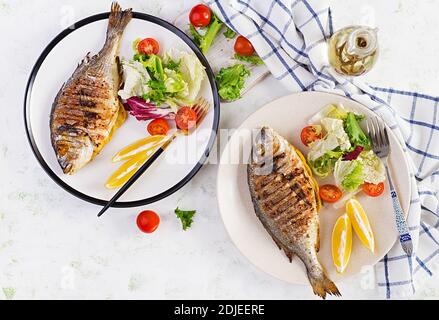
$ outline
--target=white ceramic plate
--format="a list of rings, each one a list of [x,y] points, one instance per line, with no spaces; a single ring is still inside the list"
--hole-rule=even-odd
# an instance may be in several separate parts
[[[255,214],[247,182],[246,164],[228,161],[239,157],[243,158],[242,146],[248,146],[251,139],[251,129],[259,128],[263,125],[269,125],[306,154],[306,149],[300,141],[300,132],[310,118],[329,103],[342,103],[347,108],[364,114],[368,117],[374,115],[367,108],[353,101],[334,94],[311,92],[305,92],[284,97],[263,107],[248,118],[231,138],[223,152],[218,172],[217,191],[220,212],[227,230],[232,240],[239,249],[254,265],[271,275],[291,283],[308,284],[304,266],[298,258],[294,258],[291,264],[275,244],[262,225]],[[354,234],[352,253],[349,266],[343,275],[339,275],[333,265],[331,253],[331,240],[332,230],[336,220],[345,209],[336,210],[330,205],[325,205],[320,214],[321,230],[321,247],[318,258],[332,280],[338,281],[360,272],[363,266],[373,266],[390,250],[397,238],[397,233],[389,190],[386,184],[386,192],[378,198],[372,198],[359,193],[358,198],[368,215],[375,235],[376,250],[374,254],[367,250]],[[394,177],[394,181],[399,193],[404,212],[408,212],[410,195],[408,166],[401,147],[394,136],[390,131],[391,151],[390,164]],[[332,180],[326,180],[329,184]]]
[[[125,124],[117,130],[112,140],[94,160],[73,176],[64,175],[57,162],[50,140],[49,118],[53,101],[62,84],[69,79],[78,64],[88,52],[95,54],[101,49],[104,43],[109,14],[105,13],[84,19],[62,33],[48,46],[39,59],[31,75],[26,93],[25,108],[25,122],[28,136],[33,150],[42,166],[53,179],[66,190],[85,200],[102,205],[113,196],[116,190],[108,190],[104,186],[107,179],[122,163],[113,164],[110,159],[122,148],[138,140],[147,136],[146,129],[147,122],[140,122],[130,116]],[[115,206],[121,207],[142,205],[162,199],[179,189],[195,175],[202,165],[214,142],[219,120],[219,100],[213,74],[205,58],[188,37],[181,31],[172,25],[158,18],[140,13],[133,13],[133,19],[126,28],[120,47],[120,56],[129,58],[133,56],[132,43],[136,38],[155,37],[159,42],[163,51],[174,48],[196,54],[206,68],[206,76],[200,94],[210,102],[211,108],[196,133],[188,137],[178,137],[166,151],[162,158],[155,162],[139,180],[129,189]]]

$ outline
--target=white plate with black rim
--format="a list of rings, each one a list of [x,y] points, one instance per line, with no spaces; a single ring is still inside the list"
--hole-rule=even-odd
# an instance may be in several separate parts
[[[103,206],[117,191],[104,188],[106,180],[122,164],[112,163],[111,159],[118,151],[136,141],[147,136],[146,127],[147,123],[138,121],[133,117],[129,116],[126,122],[116,132],[112,139],[95,159],[73,175],[64,175],[58,163],[50,139],[49,118],[53,101],[63,83],[69,79],[78,64],[88,52],[97,53],[104,45],[109,13],[103,13],[83,19],[61,33],[48,45],[39,58],[32,71],[25,93],[24,114],[26,131],[32,149],[38,161],[50,177],[65,190],[83,200]],[[207,61],[190,38],[173,25],[159,18],[134,11],[132,20],[125,30],[121,44],[119,56],[129,58],[133,56],[132,41],[138,38],[154,37],[158,40],[164,52],[173,48],[195,54],[206,69],[206,76],[199,95],[205,98],[210,103],[211,108],[195,134],[185,137],[178,137],[166,151],[122,197],[113,207],[132,207],[152,203],[162,199],[177,191],[193,178],[202,166],[214,144],[219,122],[219,100],[213,73]]]
[[[251,147],[252,131],[264,125],[270,126],[306,155],[307,151],[300,139],[301,130],[312,116],[331,103],[342,103],[347,109],[363,114],[368,118],[376,115],[372,111],[357,102],[338,95],[318,92],[305,92],[287,96],[269,103],[254,113],[238,128],[230,139],[222,154],[217,179],[217,197],[222,218],[226,228],[232,240],[245,257],[260,269],[278,278],[294,284],[308,284],[305,268],[302,262],[295,256],[291,264],[284,253],[280,251],[255,214],[247,182],[247,161]],[[331,279],[337,282],[359,273],[363,267],[375,265],[391,249],[398,237],[390,192],[387,182],[385,182],[385,192],[377,198],[372,198],[360,192],[357,197],[368,215],[374,233],[376,246],[374,254],[364,247],[356,235],[353,236],[352,252],[349,265],[342,275],[338,274],[332,260],[331,245],[332,230],[338,217],[345,212],[345,208],[337,209],[327,203],[319,213],[320,221],[320,250],[318,254],[319,259]],[[401,146],[392,131],[388,129],[391,148],[389,160],[394,182],[399,194],[403,210],[407,214],[410,203],[410,179],[409,168]],[[333,178],[318,179],[320,184],[334,183]]]

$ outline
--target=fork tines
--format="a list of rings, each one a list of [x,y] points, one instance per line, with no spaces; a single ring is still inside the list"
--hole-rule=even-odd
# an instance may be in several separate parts
[[[201,97],[197,100],[197,101],[192,107],[192,108],[195,112],[197,114],[197,118],[196,125],[198,126],[200,123],[204,118],[208,111],[210,107],[210,105],[208,101],[205,98]]]
[[[372,117],[366,121],[366,128],[368,135],[371,139],[373,151],[380,157],[386,157],[389,152],[389,148],[390,144],[387,129],[383,122],[376,117]]]

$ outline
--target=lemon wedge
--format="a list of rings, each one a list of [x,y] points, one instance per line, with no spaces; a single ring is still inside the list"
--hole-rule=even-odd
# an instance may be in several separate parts
[[[127,160],[136,157],[141,153],[149,154],[153,150],[163,143],[164,139],[167,136],[161,135],[157,135],[141,139],[119,151],[112,159],[113,162],[117,162]]]
[[[355,232],[365,247],[366,247],[373,253],[375,249],[375,244],[374,235],[368,218],[364,210],[358,200],[354,199],[349,199],[346,203],[346,210],[348,214]]]
[[[350,258],[352,249],[352,226],[351,221],[348,215],[344,214],[338,218],[334,226],[332,234],[332,255],[334,264],[338,273],[343,273],[346,269],[349,263]]]
[[[135,173],[146,161],[151,155],[152,151],[149,153],[140,153],[134,156],[122,165],[118,170],[113,173],[107,181],[105,185],[106,188],[111,189],[118,188],[124,185]]]

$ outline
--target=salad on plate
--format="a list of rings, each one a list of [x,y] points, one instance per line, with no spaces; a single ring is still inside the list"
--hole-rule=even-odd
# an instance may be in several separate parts
[[[330,104],[309,120],[309,125],[304,128],[301,133],[301,140],[308,148],[307,161],[314,174],[321,178],[334,177],[335,185],[325,185],[320,187],[320,196],[324,202],[337,202],[345,193],[345,198],[349,198],[362,190],[368,195],[374,197],[379,196],[384,192],[385,168],[383,162],[372,150],[370,139],[364,132],[360,125],[365,116],[346,109],[341,105]]]
[[[139,120],[148,120],[160,118],[166,118],[170,119],[174,118],[179,108],[193,104],[198,96],[202,83],[205,77],[205,72],[204,67],[194,54],[189,53],[175,49],[171,49],[167,51],[161,56],[159,55],[160,47],[157,41],[151,38],[145,38],[147,39],[134,41],[133,46],[135,53],[132,59],[122,59],[122,63],[124,86],[119,92],[119,96],[125,101],[125,105],[128,111]]]

